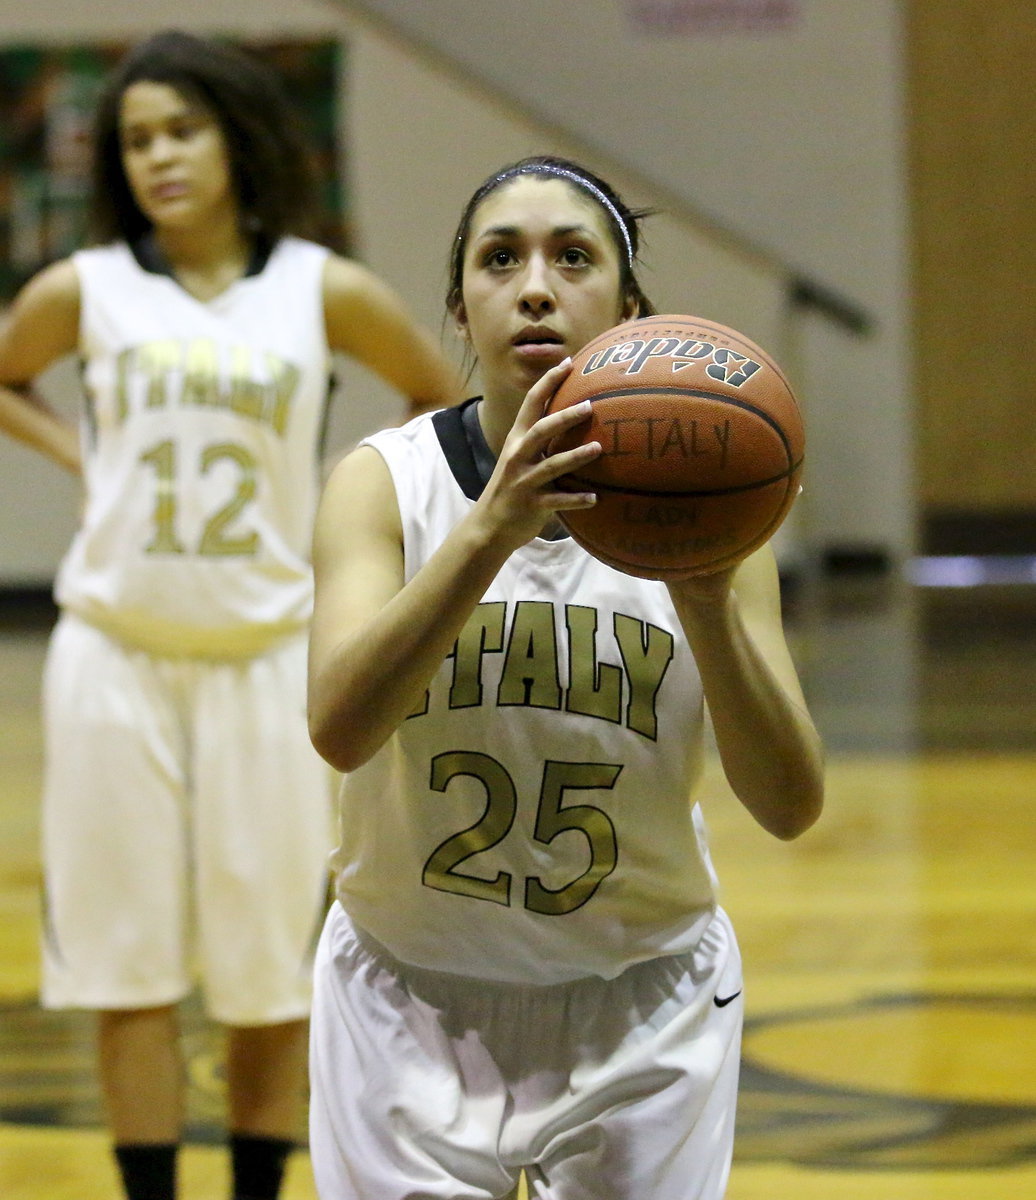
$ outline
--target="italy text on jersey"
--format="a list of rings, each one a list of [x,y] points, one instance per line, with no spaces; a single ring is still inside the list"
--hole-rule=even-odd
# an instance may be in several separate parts
[[[621,725],[652,740],[657,734],[656,696],[675,653],[672,633],[632,616],[614,613],[613,630],[622,665],[600,662],[597,653],[598,611],[585,605],[558,605],[567,634],[565,652],[559,651],[554,604],[548,601],[516,601],[505,639],[506,604],[502,601],[480,603],[455,644],[447,704],[450,709],[473,708],[489,701],[499,707],[524,706],[576,713]],[[486,655],[504,655],[495,696],[485,697],[483,666]],[[428,713],[429,694],[412,716]]]

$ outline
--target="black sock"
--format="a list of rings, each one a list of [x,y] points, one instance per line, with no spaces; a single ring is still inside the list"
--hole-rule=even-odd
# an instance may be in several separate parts
[[[253,1135],[232,1133],[229,1140],[232,1164],[233,1186],[233,1200],[278,1200],[288,1157],[294,1146],[293,1140]]]
[[[162,1144],[127,1144],[114,1146],[114,1152],[122,1178],[127,1200],[175,1200],[176,1190],[176,1158],[178,1147],[175,1143]]]

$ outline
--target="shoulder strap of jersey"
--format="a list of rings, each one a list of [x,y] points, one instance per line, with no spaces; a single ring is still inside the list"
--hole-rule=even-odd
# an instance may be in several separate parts
[[[469,438],[465,429],[464,410],[476,405],[479,398],[475,397],[459,405],[442,409],[433,414],[432,423],[440,445],[451,471],[466,497],[473,501],[477,501],[483,491],[484,485]]]

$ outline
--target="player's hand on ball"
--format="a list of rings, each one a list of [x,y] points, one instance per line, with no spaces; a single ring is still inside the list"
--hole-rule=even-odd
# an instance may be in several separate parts
[[[544,415],[544,406],[571,369],[567,360],[545,373],[530,389],[507,436],[495,469],[479,502],[501,525],[503,536],[510,536],[517,547],[538,535],[556,510],[591,507],[597,500],[593,492],[564,490],[556,486],[557,479],[583,468],[599,456],[602,447],[595,440],[551,454],[548,447],[562,435],[587,421],[592,413],[589,402]]]

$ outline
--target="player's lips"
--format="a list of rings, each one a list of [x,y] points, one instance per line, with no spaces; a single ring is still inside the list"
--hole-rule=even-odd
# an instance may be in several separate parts
[[[160,201],[176,198],[186,194],[188,190],[188,186],[185,182],[169,180],[151,185],[148,189],[148,195],[154,200]]]
[[[559,359],[564,356],[564,342],[561,336],[552,329],[542,326],[528,326],[517,333],[512,339],[512,343],[521,358],[555,358]]]

